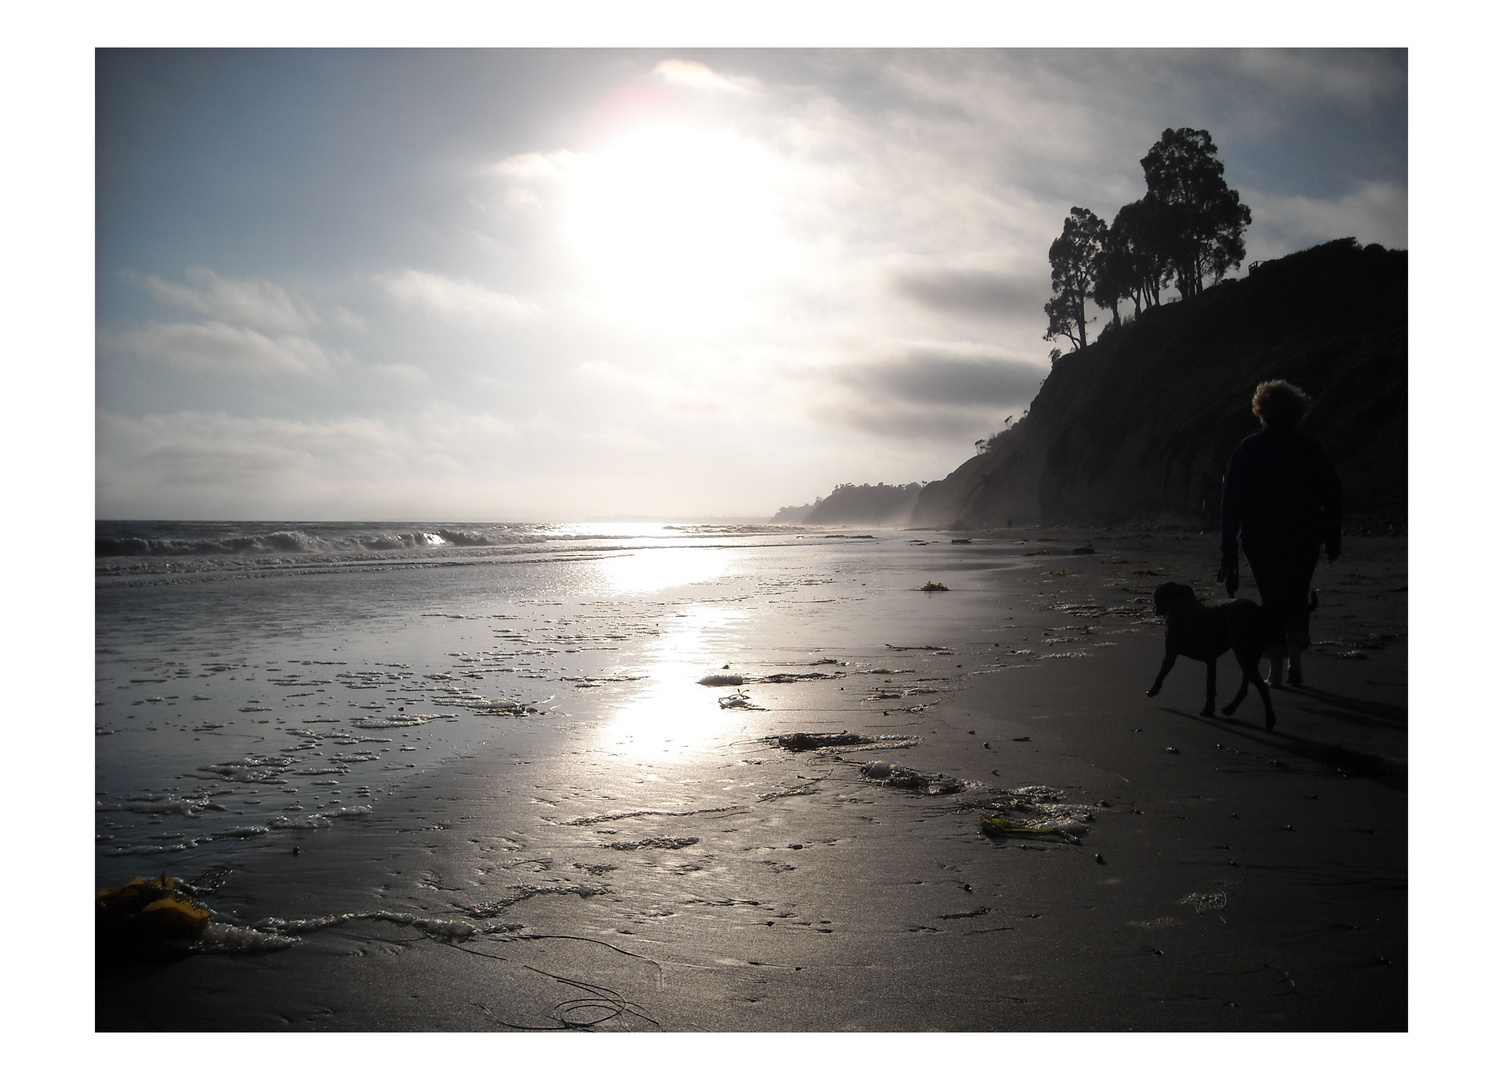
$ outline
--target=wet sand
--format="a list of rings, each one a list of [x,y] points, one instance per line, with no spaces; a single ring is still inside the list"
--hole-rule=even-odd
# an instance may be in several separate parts
[[[1408,1025],[1407,556],[1403,540],[1353,538],[1343,559],[1316,574],[1322,597],[1303,689],[1275,691],[1278,729],[1266,733],[1254,698],[1232,719],[1199,717],[1204,668],[1182,659],[1158,699],[1144,697],[1162,656],[1162,627],[1143,602],[1160,580],[1183,580],[1211,599],[1214,542],[1203,536],[1018,531],[1052,553],[1025,573],[1035,595],[1010,636],[957,620],[942,641],[894,641],[883,673],[870,656],[804,668],[758,655],[734,667],[749,679],[806,671],[843,677],[748,683],[712,691],[753,704],[703,753],[652,759],[581,740],[549,755],[485,747],[410,784],[368,816],[233,859],[233,872],[207,900],[223,923],[386,913],[293,933],[301,943],[284,950],[98,968],[95,1005],[98,1030],[482,1030],[561,1029],[703,1031],[1404,1031]],[[1005,807],[1015,821],[1073,821],[1085,827],[1077,842],[982,833],[983,806]],[[846,731],[886,741],[794,752],[777,744],[778,734]],[[925,789],[884,782],[874,759],[934,779]],[[1220,664],[1221,701],[1236,688],[1229,659]]]

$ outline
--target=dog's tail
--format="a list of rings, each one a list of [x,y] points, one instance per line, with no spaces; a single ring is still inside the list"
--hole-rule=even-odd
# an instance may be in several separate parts
[[[1318,591],[1312,590],[1310,594],[1309,604],[1306,610],[1307,613],[1314,612],[1318,606]]]

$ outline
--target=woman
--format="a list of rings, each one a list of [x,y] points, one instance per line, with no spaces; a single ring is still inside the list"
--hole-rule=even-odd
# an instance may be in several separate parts
[[[1286,657],[1290,686],[1303,685],[1300,651],[1309,646],[1310,585],[1322,545],[1331,561],[1341,550],[1341,484],[1318,442],[1298,428],[1310,409],[1310,398],[1299,388],[1281,379],[1258,384],[1251,406],[1263,429],[1243,440],[1234,451],[1224,479],[1221,518],[1221,569],[1216,580],[1225,581],[1229,597],[1238,589],[1237,549],[1239,537],[1263,605],[1272,610],[1285,639],[1264,653],[1271,659],[1270,686],[1281,687]]]

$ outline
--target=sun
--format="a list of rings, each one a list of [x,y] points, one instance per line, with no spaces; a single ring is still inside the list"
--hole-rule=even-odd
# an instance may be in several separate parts
[[[576,177],[571,234],[602,294],[642,320],[686,326],[746,318],[753,293],[777,271],[781,244],[775,196],[779,169],[775,157],[755,141],[725,130],[664,126],[632,130],[583,161]]]

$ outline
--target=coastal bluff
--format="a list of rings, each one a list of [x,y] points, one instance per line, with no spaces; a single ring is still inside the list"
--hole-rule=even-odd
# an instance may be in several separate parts
[[[924,487],[912,512],[911,527],[978,529],[1030,524],[1086,526],[1155,521],[1209,527],[1218,519],[1222,473],[1236,444],[1259,426],[1249,410],[1252,390],[1259,381],[1282,377],[1304,388],[1314,400],[1305,428],[1321,441],[1342,481],[1348,518],[1361,530],[1404,529],[1407,511],[1407,253],[1345,239],[1252,266],[1247,278],[1225,281],[1186,301],[1150,308],[1122,326],[1106,328],[1098,341],[1057,359],[1025,416],[948,476]]]
[[[858,485],[849,483],[838,485],[828,497],[817,498],[813,504],[782,507],[771,520],[770,524],[837,525],[902,527],[908,523],[924,485],[916,482],[903,485]]]

